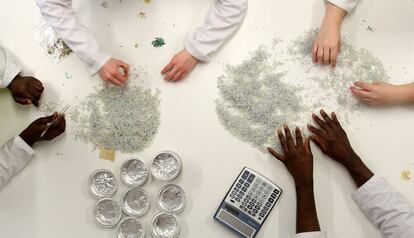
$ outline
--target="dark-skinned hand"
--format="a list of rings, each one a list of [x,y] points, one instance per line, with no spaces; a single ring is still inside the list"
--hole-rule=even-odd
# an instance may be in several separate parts
[[[346,167],[351,166],[357,157],[358,157],[351,146],[346,133],[343,129],[338,120],[334,112],[331,113],[331,118],[327,115],[325,111],[321,110],[320,113],[323,119],[312,113],[312,117],[319,127],[318,129],[313,126],[308,124],[308,128],[314,135],[310,137],[321,149],[324,153],[333,159]]]
[[[273,148],[269,147],[267,148],[270,153],[276,158],[283,163],[289,172],[292,176],[297,186],[313,186],[313,157],[310,146],[310,142],[309,138],[304,141],[301,132],[299,128],[295,128],[296,140],[292,137],[291,131],[288,126],[284,126],[285,135],[279,130],[277,131],[283,152],[283,153],[276,152]]]
[[[357,185],[359,187],[374,175],[373,174],[354,151],[350,143],[346,133],[340,124],[335,113],[331,112],[331,117],[328,116],[325,111],[321,110],[320,113],[323,119],[314,114],[312,115],[313,119],[319,126],[318,129],[308,124],[308,128],[313,134],[311,138],[320,148],[323,152],[334,160],[343,165],[348,171]]]
[[[17,75],[8,86],[9,89],[16,103],[23,104],[23,105],[32,104],[38,107],[41,96],[41,95],[44,89],[42,84],[40,81],[33,77],[26,77],[18,75]]]
[[[37,142],[44,141],[49,141],[55,138],[61,134],[65,131],[66,123],[65,118],[63,114],[58,114],[56,111],[53,115],[45,117],[40,118],[31,123],[20,135],[20,136],[27,144],[31,146]],[[48,130],[47,127],[52,122],[55,117],[57,120]],[[47,131],[42,138],[42,134],[47,128]]]

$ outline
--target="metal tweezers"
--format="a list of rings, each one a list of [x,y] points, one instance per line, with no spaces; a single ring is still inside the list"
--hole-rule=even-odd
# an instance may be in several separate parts
[[[43,137],[45,135],[49,128],[51,128],[58,119],[60,114],[64,114],[70,106],[71,105],[67,104],[58,115],[58,116],[55,117],[47,127],[43,133],[42,132],[41,137]]]

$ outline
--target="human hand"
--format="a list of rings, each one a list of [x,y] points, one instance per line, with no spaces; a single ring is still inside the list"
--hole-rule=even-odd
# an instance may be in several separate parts
[[[320,113],[324,119],[319,118],[317,115],[313,114],[312,115],[313,120],[319,125],[319,128],[315,128],[314,126],[308,124],[308,128],[314,135],[311,136],[312,141],[314,141],[320,148],[324,153],[333,159],[346,167],[349,167],[359,161],[359,158],[354,151],[349,141],[346,133],[343,129],[338,120],[335,113],[332,112],[331,118],[324,112],[326,111],[321,110]]]
[[[183,49],[183,50],[176,54],[171,60],[168,65],[164,67],[164,68],[161,72],[162,75],[165,75],[164,79],[168,81],[177,81],[182,79],[186,77],[194,68],[198,62],[198,60],[191,55],[186,49]]]
[[[323,120],[314,114],[312,115],[313,119],[321,128],[316,128],[308,124],[308,129],[315,134],[311,136],[311,140],[315,142],[322,151],[324,153],[334,160],[341,164],[347,169],[357,186],[360,187],[373,176],[373,174],[354,151],[347,137],[346,133],[343,129],[338,120],[335,113],[331,112],[331,119],[322,109],[320,112],[323,118]]]
[[[55,138],[61,134],[65,131],[66,123],[65,118],[63,114],[58,114],[56,111],[53,115],[45,117],[40,118],[31,123],[20,135],[20,136],[28,145],[32,146],[34,143],[42,141],[49,141]],[[48,125],[56,118],[57,118],[56,122],[48,129]],[[47,129],[46,133],[42,137],[42,133]]]
[[[11,81],[11,82],[8,86],[9,89],[16,103],[23,104],[23,105],[32,104],[36,106],[36,108],[39,104],[38,100],[39,101],[41,97],[41,95],[44,89],[42,84],[40,81],[33,77],[26,77],[18,75]]]
[[[318,34],[316,38],[313,43],[312,50],[312,58],[314,63],[329,65],[329,63],[332,67],[336,66],[337,59],[341,46],[341,41],[340,28],[342,21],[346,14],[346,11],[335,5],[327,2],[325,16]]]
[[[280,129],[277,131],[283,152],[283,154],[276,152],[273,148],[269,147],[267,149],[273,156],[283,163],[293,178],[297,187],[309,187],[313,185],[313,157],[310,146],[310,142],[309,138],[304,141],[303,140],[300,129],[298,128],[295,129],[296,139],[296,145],[291,133],[289,127],[284,125],[285,137]]]
[[[400,85],[394,85],[384,82],[365,83],[363,82],[355,82],[354,85],[356,86],[351,86],[351,91],[358,99],[367,104],[371,106],[377,106],[390,105],[409,102],[414,100],[414,84]]]
[[[109,82],[115,85],[119,86],[123,86],[126,80],[128,79],[129,65],[124,62],[120,60],[115,59],[111,59],[98,71],[100,76],[104,81]],[[123,72],[120,71],[122,70]]]

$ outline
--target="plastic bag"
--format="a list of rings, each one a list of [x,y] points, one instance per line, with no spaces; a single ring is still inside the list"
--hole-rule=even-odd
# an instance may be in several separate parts
[[[60,38],[55,30],[44,21],[38,25],[34,30],[33,28],[33,33],[34,37],[53,64],[60,62],[64,58],[72,53],[72,51],[64,41]]]

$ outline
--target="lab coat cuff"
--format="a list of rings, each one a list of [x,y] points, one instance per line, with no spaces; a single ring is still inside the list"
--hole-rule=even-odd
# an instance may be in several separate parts
[[[201,61],[205,63],[208,63],[210,59],[209,58],[209,57],[198,50],[196,46],[196,42],[193,40],[188,38],[191,38],[193,34],[187,34],[186,38],[184,41],[184,47],[192,56]]]
[[[347,13],[351,12],[355,8],[357,4],[357,0],[346,1],[342,0],[325,0],[341,8],[347,12]]]
[[[312,232],[305,232],[299,233],[295,235],[295,238],[327,238],[327,232],[325,231],[316,231]]]
[[[23,151],[29,156],[27,157],[32,157],[34,155],[35,151],[19,136],[16,136],[14,139],[14,145],[19,148]]]
[[[90,74],[94,76],[95,75],[96,75],[101,68],[111,59],[111,56],[107,54],[102,54],[104,55],[98,58],[100,59],[96,61],[89,69]]]
[[[0,80],[0,88],[7,88],[9,85],[13,80],[22,70],[22,68],[18,65],[14,63],[9,63],[11,64],[7,65],[5,74],[3,75],[5,75],[3,80]]]
[[[368,193],[369,194],[373,191],[375,191],[375,188],[379,186],[379,185],[386,184],[386,182],[384,178],[375,175],[372,177],[366,182],[355,192],[352,195],[353,200],[358,204],[360,204],[364,202],[365,201],[364,199],[368,197]]]

